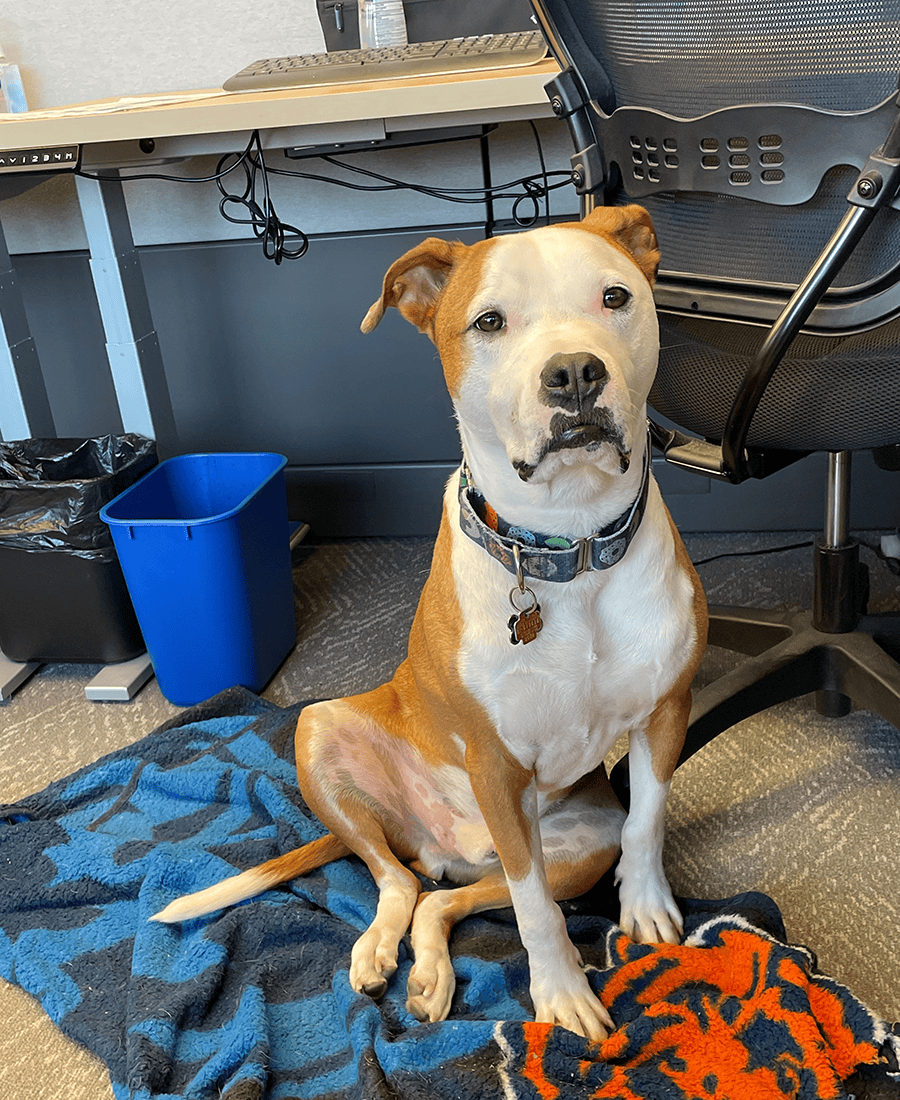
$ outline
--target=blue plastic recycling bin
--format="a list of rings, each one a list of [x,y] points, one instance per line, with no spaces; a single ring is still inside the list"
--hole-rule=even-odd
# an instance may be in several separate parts
[[[101,509],[100,516],[110,527],[129,593],[163,694],[176,705],[192,705],[236,684],[260,692],[296,642],[284,469],[287,458],[275,453],[205,453],[178,456],[163,462]]]

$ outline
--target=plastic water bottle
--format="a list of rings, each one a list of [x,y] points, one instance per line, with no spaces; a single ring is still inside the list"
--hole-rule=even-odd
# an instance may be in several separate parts
[[[1,45],[0,48],[0,92],[3,98],[3,110],[8,113],[22,113],[28,110],[25,94],[18,65],[8,62]]]
[[[407,45],[407,28],[402,0],[359,0],[359,22],[360,48],[367,49]]]

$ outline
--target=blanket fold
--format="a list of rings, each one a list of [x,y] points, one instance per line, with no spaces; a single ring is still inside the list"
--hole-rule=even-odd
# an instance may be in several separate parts
[[[451,946],[458,983],[451,1016],[441,1024],[418,1024],[405,1009],[405,985],[413,959],[404,942],[398,972],[379,1004],[351,990],[347,971],[352,943],[373,917],[378,896],[365,866],[355,858],[343,859],[247,903],[172,927],[147,920],[171,900],[314,839],[325,832],[297,791],[293,761],[293,729],[302,704],[280,709],[239,688],[180,714],[149,736],[10,806],[0,806],[0,976],[30,992],[62,1030],[106,1062],[116,1097],[132,1100],[504,1100],[765,1100],[900,1096],[895,1034],[840,984],[820,974],[811,951],[788,943],[778,907],[761,893],[746,893],[725,901],[682,901],[687,932],[684,944],[643,946],[628,941],[611,918],[609,882],[564,907],[570,932],[585,960],[592,983],[618,1027],[599,1048],[565,1030],[531,1022],[527,964],[510,909],[469,917],[455,929]]]

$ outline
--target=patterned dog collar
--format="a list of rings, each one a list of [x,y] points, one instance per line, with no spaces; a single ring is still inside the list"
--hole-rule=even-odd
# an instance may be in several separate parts
[[[465,463],[460,472],[459,499],[461,528],[468,537],[482,546],[511,573],[516,574],[516,555],[525,576],[553,582],[567,582],[585,572],[610,568],[622,559],[643,518],[649,491],[650,471],[650,439],[645,450],[641,489],[631,507],[614,522],[591,536],[574,538],[543,534],[505,523],[497,514],[474,484]],[[514,547],[518,547],[518,556],[514,552]]]

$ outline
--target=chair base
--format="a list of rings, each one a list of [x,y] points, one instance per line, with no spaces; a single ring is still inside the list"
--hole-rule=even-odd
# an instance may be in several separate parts
[[[719,606],[710,608],[709,644],[744,654],[748,658],[695,694],[685,743],[678,761],[679,766],[726,729],[770,707],[815,692],[818,712],[834,718],[848,714],[853,705],[873,712],[900,729],[900,614],[892,613],[861,616],[855,630],[833,634],[815,628],[811,611],[783,612]],[[626,808],[629,800],[628,755],[617,762],[610,776],[614,790]]]
[[[849,713],[852,705],[872,711],[900,729],[900,614],[865,615],[860,619],[856,629],[845,633],[828,633],[815,628],[811,611],[783,613],[741,608],[711,607],[709,644],[743,653],[749,658],[696,694],[685,745],[678,763],[683,763],[718,734],[750,716],[779,703],[815,692],[819,712],[835,718]]]

